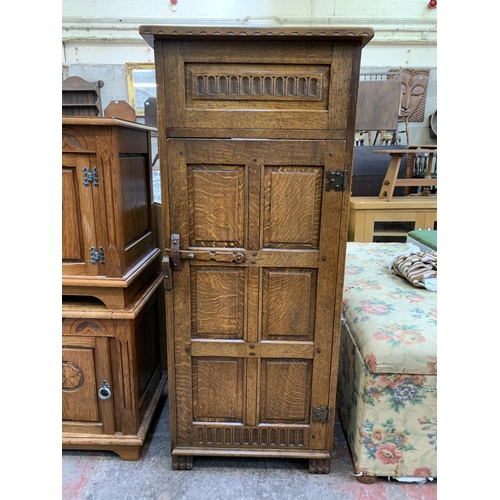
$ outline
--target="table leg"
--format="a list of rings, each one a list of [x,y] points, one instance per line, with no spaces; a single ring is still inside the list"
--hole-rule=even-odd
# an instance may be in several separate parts
[[[390,163],[388,168],[378,197],[382,199],[387,195],[387,201],[391,200],[394,192],[395,184],[398,175],[402,157],[401,155],[395,155],[391,154],[391,158]]]
[[[429,153],[427,166],[425,178],[427,179],[431,179],[432,177],[432,167],[434,154],[433,153]],[[428,186],[424,186],[421,195],[426,196],[430,195],[430,187]]]

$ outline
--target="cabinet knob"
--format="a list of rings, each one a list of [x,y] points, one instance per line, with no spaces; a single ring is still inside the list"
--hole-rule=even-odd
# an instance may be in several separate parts
[[[103,380],[98,391],[98,395],[101,400],[106,400],[110,398],[111,396],[111,391],[109,383],[105,380]]]

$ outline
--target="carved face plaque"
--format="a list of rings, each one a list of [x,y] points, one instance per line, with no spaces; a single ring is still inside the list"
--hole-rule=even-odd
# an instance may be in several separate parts
[[[401,74],[401,101],[400,116],[408,117],[410,121],[423,121],[425,108],[425,100],[429,75],[429,70],[418,70],[404,69]]]

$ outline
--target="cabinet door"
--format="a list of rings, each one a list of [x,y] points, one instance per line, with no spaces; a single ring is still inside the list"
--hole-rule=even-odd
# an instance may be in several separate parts
[[[79,154],[62,153],[62,275],[81,275],[92,276],[98,274],[98,260],[93,262],[91,250],[93,247],[98,255],[99,250],[96,239],[96,225],[94,212],[92,181],[87,174],[91,174],[92,168],[96,165],[95,156],[90,154]]]
[[[178,140],[170,138],[167,142],[167,163],[164,199],[168,201],[170,230],[173,235],[179,234],[179,266],[175,266],[177,244],[164,240],[174,266],[172,291],[167,293],[171,304],[173,330],[169,332],[175,349],[176,432],[171,441],[179,447],[203,447],[331,450],[331,427],[313,418],[313,407],[334,406],[330,378],[334,337],[334,323],[340,321],[335,309],[335,294],[343,274],[339,260],[345,241],[346,220],[342,221],[343,191],[326,190],[326,170],[344,169],[345,141]]]
[[[83,337],[63,336],[62,359],[62,412],[63,432],[94,434],[114,434],[115,429],[114,408],[114,389],[111,370],[109,337]],[[88,322],[87,328],[92,328],[92,322],[82,321],[82,325]]]

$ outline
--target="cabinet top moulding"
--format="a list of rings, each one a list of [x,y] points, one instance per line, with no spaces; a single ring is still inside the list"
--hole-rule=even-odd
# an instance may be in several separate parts
[[[153,132],[157,132],[157,128],[138,123],[114,118],[100,117],[62,117],[62,125],[65,126],[96,125],[103,126],[115,126],[124,127],[147,131]]]
[[[250,37],[261,38],[259,37],[282,39],[291,39],[301,37],[319,38],[325,40],[349,40],[360,39],[363,47],[373,38],[374,32],[372,28],[358,27],[354,28],[348,27],[250,27],[246,26],[228,27],[219,27],[199,26],[195,27],[169,26],[156,26],[147,25],[139,27],[139,32],[144,39],[150,46],[154,48],[154,38],[174,39],[179,38],[195,38],[202,39],[206,37],[216,37],[220,39],[233,39],[236,37]]]

